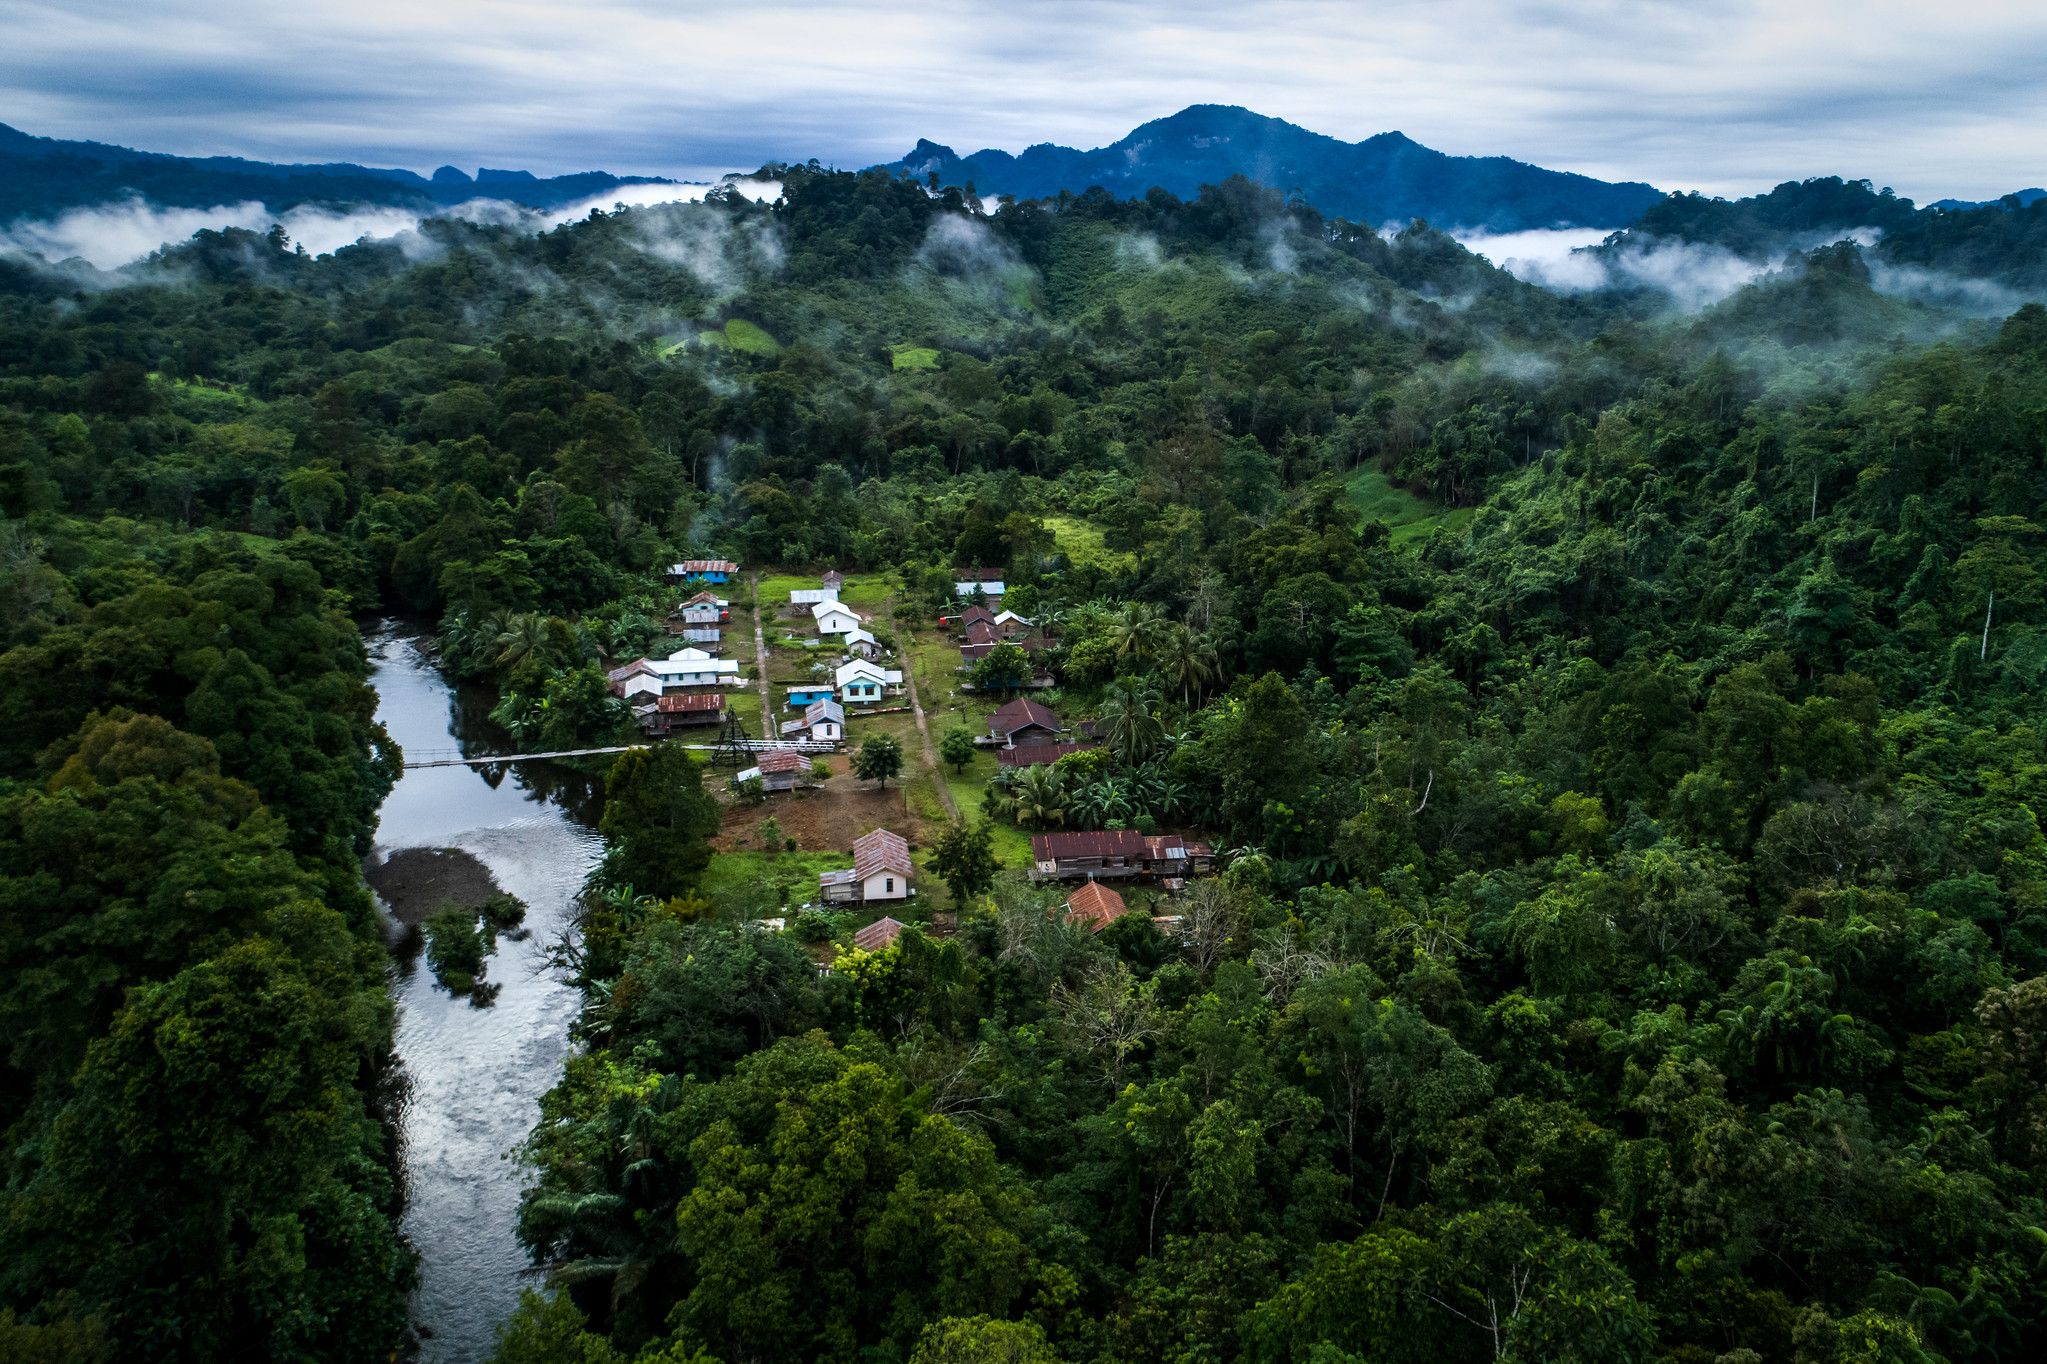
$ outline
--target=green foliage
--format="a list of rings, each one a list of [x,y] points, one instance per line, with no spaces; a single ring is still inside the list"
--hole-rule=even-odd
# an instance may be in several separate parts
[[[853,758],[853,773],[858,779],[875,781],[884,789],[888,779],[900,775],[903,765],[903,756],[900,742],[892,736],[885,734],[873,734],[863,741]]]
[[[957,771],[963,772],[966,765],[972,761],[976,752],[972,732],[964,725],[955,725],[948,728],[941,737],[938,751],[942,760],[954,766]]]
[[[984,822],[971,824],[955,821],[939,836],[928,864],[929,869],[945,882],[956,905],[964,906],[975,896],[985,891],[992,882],[999,865],[993,852],[994,830]]]
[[[702,784],[702,764],[677,745],[632,748],[618,757],[607,774],[605,805],[599,828],[607,843],[603,872],[612,885],[630,885],[655,898],[677,897],[695,889],[710,857],[708,840],[719,827],[718,806]]]

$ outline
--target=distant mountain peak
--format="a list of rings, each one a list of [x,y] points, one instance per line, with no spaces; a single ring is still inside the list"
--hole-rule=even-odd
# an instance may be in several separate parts
[[[977,191],[1035,198],[1099,186],[1121,197],[1140,196],[1155,185],[1191,199],[1200,186],[1240,173],[1280,190],[1299,192],[1323,212],[1375,223],[1423,218],[1444,225],[1506,231],[1545,227],[1622,228],[1662,195],[1644,183],[1617,184],[1534,166],[1504,157],[1459,157],[1429,149],[1396,129],[1351,144],[1235,105],[1197,104],[1140,125],[1117,142],[1087,152],[1043,142],[1015,155],[989,148],[961,158],[951,147],[921,138],[909,155],[883,168],[924,178],[935,172],[947,185],[973,183]]]

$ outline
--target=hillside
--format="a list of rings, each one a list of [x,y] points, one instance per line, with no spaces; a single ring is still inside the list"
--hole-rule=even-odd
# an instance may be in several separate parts
[[[1623,227],[1660,197],[1652,187],[1637,183],[1615,184],[1572,173],[1551,171],[1503,157],[1452,156],[1429,149],[1394,131],[1351,144],[1234,106],[1197,105],[1142,125],[1110,146],[1084,151],[1042,143],[1015,155],[990,148],[962,158],[950,149],[921,139],[913,152],[883,168],[956,186],[972,182],[980,193],[1036,198],[1100,187],[1117,197],[1139,197],[1156,185],[1185,198],[1236,173],[1313,203],[1325,213],[1376,224],[1423,219],[1442,226],[1504,232],[1553,227]]]
[[[1854,243],[1816,246],[1693,315],[1530,287],[1421,225],[1388,236],[1232,175],[1189,194],[1082,192],[985,213],[957,189],[793,166],[774,205],[737,198],[595,213],[541,234],[451,220],[314,256],[277,233],[205,232],[119,272],[0,260],[0,1258],[0,1350],[28,1360],[361,1361],[404,1357],[416,1261],[405,1239],[387,947],[360,872],[402,757],[374,717],[361,625],[387,612],[428,622],[438,666],[470,690],[463,740],[497,756],[639,741],[606,669],[678,648],[676,560],[728,557],[733,712],[772,722],[842,654],[790,600],[834,567],[925,714],[845,699],[850,743],[771,795],[665,739],[624,751],[604,775],[598,861],[547,959],[581,1004],[572,1047],[532,1044],[554,1082],[516,1159],[529,1290],[493,1345],[496,1362],[1495,1364],[2001,1364],[2047,1353],[2040,1257],[2047,1218],[2047,467],[2047,308],[1982,320],[1884,293]],[[1175,834],[1214,853],[1183,878],[1124,862],[1087,923],[1065,912],[1080,882],[1037,881],[1030,838],[1072,832],[1124,851]],[[416,996],[467,1020],[496,920],[436,913]],[[827,904],[812,889],[872,824],[905,836],[915,899]],[[961,566],[999,573],[1028,644],[968,660],[952,637]],[[1013,766],[972,738],[1023,687],[1090,748]]]

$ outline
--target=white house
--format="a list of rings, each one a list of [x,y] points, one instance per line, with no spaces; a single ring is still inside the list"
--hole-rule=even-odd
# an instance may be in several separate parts
[[[876,636],[863,629],[854,629],[844,632],[845,647],[853,654],[864,659],[877,658],[881,651]]]
[[[863,620],[858,614],[835,600],[817,602],[811,608],[820,634],[843,634],[861,627]]]
[[[659,696],[674,688],[715,685],[737,680],[741,664],[734,660],[714,658],[701,648],[685,647],[665,659],[657,660],[643,658],[609,673],[613,692],[629,700],[644,695]]]
[[[804,589],[791,591],[790,598],[793,605],[812,605],[837,601],[839,589],[835,586],[816,589]]]
[[[1011,610],[1004,610],[994,615],[993,625],[1006,637],[1013,636],[1029,629],[1035,622]]]
[[[820,897],[829,902],[898,900],[913,895],[912,883],[915,873],[906,840],[893,832],[877,829],[856,840],[853,847],[855,862],[854,868],[820,874]]]
[[[843,703],[869,703],[880,700],[888,688],[901,685],[903,674],[898,670],[887,670],[866,659],[855,659],[839,667],[835,674],[835,685]]]
[[[801,718],[783,723],[780,728],[784,739],[806,738],[812,741],[836,741],[844,737],[844,711],[840,703],[828,698],[811,703]]]

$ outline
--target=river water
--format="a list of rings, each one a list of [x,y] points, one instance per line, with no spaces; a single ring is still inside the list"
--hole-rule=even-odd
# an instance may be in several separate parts
[[[574,895],[602,850],[590,823],[594,795],[587,779],[549,764],[528,762],[514,769],[449,767],[408,770],[382,806],[374,862],[407,847],[463,848],[487,865],[502,888],[528,904],[526,940],[501,939],[485,978],[502,987],[491,1007],[477,1008],[439,988],[416,954],[395,966],[392,989],[398,1012],[396,1043],[402,1074],[402,1169],[407,1201],[401,1229],[421,1257],[421,1282],[412,1307],[424,1361],[454,1364],[486,1357],[522,1286],[536,1283],[513,1236],[523,1172],[510,1156],[537,1120],[539,1097],[557,1081],[580,997],[541,970],[540,952],[565,922]],[[502,752],[482,715],[488,699],[458,695],[402,630],[388,628],[368,636],[380,719],[410,758],[434,751]]]

